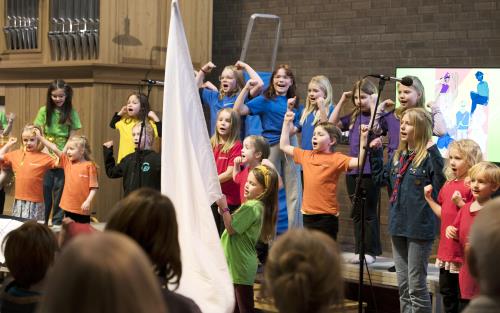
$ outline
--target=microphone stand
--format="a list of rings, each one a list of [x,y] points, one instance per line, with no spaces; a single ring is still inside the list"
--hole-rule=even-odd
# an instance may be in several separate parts
[[[353,198],[352,211],[359,210],[361,214],[360,218],[361,224],[359,250],[359,275],[358,298],[358,313],[362,313],[363,311],[362,291],[364,283],[364,274],[365,252],[365,211],[366,193],[363,189],[363,196],[362,193],[361,184],[365,165],[368,158],[369,141],[370,135],[372,132],[375,116],[379,105],[380,97],[387,80],[379,78],[378,93],[376,102],[374,112],[370,119],[368,138],[363,148],[365,152],[365,156],[358,170],[358,176],[356,180],[355,192]],[[363,78],[364,79],[370,75],[368,75]]]
[[[138,148],[135,160],[135,164],[134,168],[138,178],[138,186],[142,186],[141,164],[142,164],[144,157],[144,152],[142,148],[141,147],[141,143],[144,139],[143,140],[144,134],[144,130],[145,124],[147,120],[147,116],[149,112],[142,112],[144,113],[142,118],[140,131],[138,143]],[[149,104],[149,99],[150,93],[153,87],[154,83],[153,81],[147,81],[147,91],[146,98]],[[141,110],[143,110],[142,107]]]

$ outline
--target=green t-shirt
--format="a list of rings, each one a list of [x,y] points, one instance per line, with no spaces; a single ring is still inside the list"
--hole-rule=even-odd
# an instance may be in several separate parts
[[[40,108],[34,121],[34,124],[43,127],[44,134],[47,139],[55,143],[60,150],[63,149],[68,139],[69,139],[70,131],[77,130],[81,128],[81,122],[79,118],[78,114],[73,108],[70,115],[70,124],[61,124],[59,123],[61,111],[57,109],[54,110],[51,119],[51,123],[50,128],[46,122],[46,105]]]
[[[262,222],[263,204],[260,200],[248,200],[232,215],[232,226],[236,233],[230,236],[226,229],[222,235],[221,240],[231,276],[234,284],[253,285],[256,276],[258,260],[255,246],[261,233]]]
[[[1,128],[4,129],[7,127],[8,122],[6,117],[5,113],[6,112],[0,111],[0,118]]]

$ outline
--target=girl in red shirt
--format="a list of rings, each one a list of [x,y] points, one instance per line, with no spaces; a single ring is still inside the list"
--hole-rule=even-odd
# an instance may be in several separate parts
[[[213,151],[222,192],[226,196],[228,205],[231,213],[238,208],[241,203],[239,192],[239,186],[233,181],[232,177],[235,158],[241,155],[242,144],[239,139],[240,129],[240,122],[238,114],[232,109],[228,108],[224,108],[217,113],[215,132],[211,139],[211,144]],[[224,229],[224,224],[218,212],[217,205],[213,205],[212,209],[220,235]]]
[[[472,140],[468,139],[455,141],[450,144],[448,152],[448,160],[445,170],[447,181],[440,191],[436,203],[432,198],[432,185],[425,186],[425,198],[436,215],[441,219],[440,236],[436,265],[440,268],[440,276],[439,281],[444,307],[446,313],[454,313],[458,312],[460,296],[459,283],[458,285],[459,273],[463,261],[462,249],[457,241],[445,237],[445,232],[447,227],[453,223],[461,207],[473,200],[470,188],[465,182],[468,170],[474,165],[482,160],[482,155],[481,150],[478,144]]]

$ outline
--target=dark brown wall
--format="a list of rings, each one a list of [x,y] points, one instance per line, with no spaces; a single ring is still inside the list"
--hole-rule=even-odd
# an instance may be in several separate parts
[[[500,67],[500,1],[494,0],[297,0],[214,0],[213,59],[220,71],[224,65],[233,64],[239,57],[249,17],[254,13],[268,13],[280,16],[283,24],[277,64],[284,63],[290,64],[297,78],[299,94],[304,97],[308,82],[312,76],[322,74],[329,77],[334,87],[334,97],[337,102],[342,91],[350,89],[354,81],[369,73],[395,74],[396,67]],[[271,23],[257,22],[246,62],[260,70],[268,70],[274,33]],[[352,243],[352,226],[349,220],[349,204],[343,181],[339,182],[340,193],[339,200],[343,207],[340,241]],[[390,243],[386,234],[387,226],[387,204],[384,200],[382,214],[382,228],[384,251],[390,253]],[[394,85],[387,85],[384,97],[394,96]],[[215,82],[219,71],[208,78]]]

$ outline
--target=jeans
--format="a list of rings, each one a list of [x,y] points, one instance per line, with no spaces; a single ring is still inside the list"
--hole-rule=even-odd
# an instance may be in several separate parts
[[[377,208],[380,196],[380,188],[374,184],[371,175],[363,175],[361,186],[361,192],[365,192],[366,199],[364,203],[365,211],[364,221],[365,229],[364,239],[365,247],[365,253],[372,256],[377,256],[382,254],[380,238],[380,226],[377,212]],[[357,209],[352,212],[351,216],[354,224],[355,246],[355,253],[360,254],[361,228],[361,210]],[[357,175],[346,175],[346,182],[348,194],[352,202],[355,191]]]
[[[53,208],[52,224],[56,225],[60,225],[62,223],[63,213],[59,205],[63,191],[64,185],[64,170],[60,168],[56,168],[47,171],[44,176],[43,183],[43,190],[45,209],[45,222],[47,225],[51,211]]]
[[[400,311],[403,313],[431,313],[432,309],[430,296],[426,282],[428,261],[432,247],[433,240],[420,240],[397,236],[392,236],[392,248],[396,269],[400,299]]]

